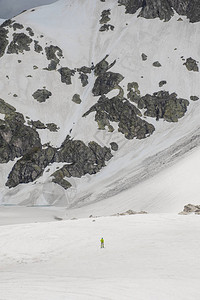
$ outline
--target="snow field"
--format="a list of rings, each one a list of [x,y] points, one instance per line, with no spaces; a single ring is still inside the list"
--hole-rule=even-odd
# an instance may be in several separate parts
[[[1,300],[22,300],[26,299],[35,300],[53,300],[57,299],[76,300],[98,299],[121,300],[129,299],[142,300],[186,300],[190,299],[197,300],[200,296],[199,286],[200,268],[198,262],[200,258],[199,247],[200,221],[199,216],[194,215],[188,216],[183,216],[172,214],[164,214],[139,215],[118,217],[109,217],[72,220],[53,223],[46,223],[0,226],[0,258],[1,270],[0,274]],[[100,239],[103,235],[105,242],[105,248],[100,250]]]

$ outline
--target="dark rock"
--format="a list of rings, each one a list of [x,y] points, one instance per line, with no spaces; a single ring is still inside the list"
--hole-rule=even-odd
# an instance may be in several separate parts
[[[95,121],[105,127],[103,129],[111,123],[108,122],[118,122],[118,131],[124,134],[127,139],[132,139],[135,137],[139,139],[142,139],[149,135],[153,133],[154,129],[154,126],[141,119],[139,116],[141,116],[141,112],[133,105],[127,100],[116,97],[109,99],[104,96],[102,96],[95,105],[90,108],[82,117],[85,117],[92,112],[96,111],[95,117]]]
[[[153,19],[157,17],[165,21],[169,21],[174,14],[173,10],[168,0],[147,0],[143,1],[143,6],[141,11],[138,15],[147,19]]]
[[[43,52],[43,50],[42,46],[40,46],[38,41],[34,40],[34,50],[38,53],[40,53],[42,50]]]
[[[110,24],[105,24],[101,26],[99,30],[101,32],[111,30],[113,31],[114,30],[114,26]]]
[[[88,76],[87,75],[83,73],[78,73],[80,74],[79,79],[81,80],[82,86],[83,87],[84,87],[89,83],[88,80]]]
[[[4,28],[1,25],[0,28],[0,57],[2,57],[4,55],[5,51],[6,48],[9,42],[8,41],[8,30]]]
[[[94,72],[95,76],[98,76],[104,73],[114,66],[116,62],[116,60],[114,60],[110,65],[106,60],[108,57],[108,55],[106,55],[105,58],[104,58],[98,63],[94,66]]]
[[[59,128],[55,123],[47,123],[46,126],[47,129],[52,132],[56,132],[60,129]]]
[[[194,60],[194,59],[190,57],[191,58],[187,58],[186,61],[183,65],[185,65],[189,72],[190,71],[199,72],[199,70],[196,60]]]
[[[111,146],[111,150],[116,151],[118,150],[118,144],[114,142],[111,142],[110,145]]]
[[[94,86],[92,90],[92,92],[94,95],[95,96],[106,94],[115,88],[124,78],[121,74],[117,73],[109,72],[105,72],[107,73],[100,74],[97,78],[94,84]]]
[[[191,1],[187,0],[188,4],[186,14],[187,16],[190,20],[190,22],[195,23],[195,22],[199,22],[200,20],[200,2],[197,0],[195,0]]]
[[[143,61],[146,61],[147,59],[147,55],[143,53],[141,55]]]
[[[34,146],[40,147],[41,144],[39,136],[37,132],[28,126],[24,125],[25,121],[22,114],[16,112],[15,108],[11,106],[1,99],[0,100],[0,113],[5,114],[5,120],[0,120],[0,163],[6,163],[11,160],[13,160],[17,157],[24,155],[24,153]]]
[[[33,96],[33,98],[37,100],[37,101],[41,103],[46,101],[52,94],[52,93],[44,88],[45,89],[39,89],[35,92],[34,92],[32,96]]]
[[[139,97],[139,99],[134,99],[137,104],[139,109],[146,109],[145,113],[145,116],[156,118],[157,121],[161,118],[169,122],[177,122],[179,118],[183,117],[187,110],[187,106],[189,105],[189,101],[185,99],[179,98],[178,99],[176,93],[169,94],[169,92],[164,91],[155,92],[152,96],[148,94],[142,97]]]
[[[51,61],[47,68],[46,69],[50,71],[52,70],[56,70],[56,68],[58,64],[60,61],[60,60],[63,56],[62,50],[57,46],[50,45],[49,47],[45,47],[45,51],[47,59]]]
[[[91,73],[91,68],[84,66],[80,68],[77,68],[77,71],[81,73],[88,74],[86,73]]]
[[[6,184],[9,187],[14,187],[21,183],[25,183],[32,182],[42,175],[44,170],[48,165],[54,161],[55,151],[57,150],[53,149],[55,148],[49,147],[46,149],[42,149],[39,147],[34,147],[28,151],[20,160],[18,160],[12,169],[8,177],[8,180]]]
[[[24,53],[24,51],[30,51],[30,45],[32,41],[32,39],[25,34],[23,33],[14,33],[13,36],[13,41],[9,44],[7,52],[9,54],[13,54]]]
[[[0,27],[11,27],[12,23],[13,23],[16,21],[9,19],[5,21],[0,25]]]
[[[80,104],[81,102],[80,95],[78,94],[74,94],[72,98],[72,101],[76,103],[76,104]]]
[[[11,26],[13,26],[13,30],[16,31],[18,29],[22,29],[25,27],[23,25],[18,23],[15,23]]]
[[[99,22],[101,23],[99,24],[104,24],[110,21],[110,17],[108,16],[112,13],[110,13],[110,9],[106,10],[103,10],[101,14],[101,18]]]
[[[39,129],[46,129],[46,128],[45,124],[40,121],[41,120],[33,121],[32,120],[27,122],[28,124],[29,125],[34,127],[32,128]]]
[[[145,4],[142,4],[146,1],[140,0],[118,0],[118,2],[120,5],[124,5],[126,9],[126,13],[133,14],[140,8]]]
[[[58,70],[58,71],[61,75],[61,81],[62,83],[66,83],[68,85],[72,84],[71,79],[72,75],[73,77],[75,73],[75,70],[72,70],[67,67],[64,67]]]
[[[195,96],[190,96],[190,98],[192,101],[196,101],[199,100],[199,97]]]
[[[154,67],[161,67],[161,64],[157,61],[156,60],[153,64]]]
[[[161,87],[166,84],[167,84],[167,81],[163,80],[159,82],[159,87]]]
[[[27,27],[26,30],[26,32],[27,30],[30,36],[34,36],[34,34],[33,30],[29,27]]]

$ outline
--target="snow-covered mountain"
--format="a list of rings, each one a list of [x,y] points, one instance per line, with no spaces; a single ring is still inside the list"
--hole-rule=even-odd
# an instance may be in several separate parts
[[[0,67],[0,198],[1,204],[40,205],[65,206],[76,214],[88,215],[88,213],[102,215],[120,212],[130,209],[152,212],[179,212],[188,201],[198,205],[199,195],[199,121],[200,105],[198,100],[200,95],[199,76],[199,51],[200,15],[199,4],[194,1],[151,0],[147,1],[103,0],[61,0],[50,5],[36,8],[27,11],[1,25]]]

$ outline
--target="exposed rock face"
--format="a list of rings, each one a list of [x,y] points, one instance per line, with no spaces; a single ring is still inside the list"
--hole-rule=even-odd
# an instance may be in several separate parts
[[[173,10],[174,9],[178,14],[187,16],[190,20],[190,22],[199,22],[200,20],[200,4],[198,0],[143,0],[118,0],[118,3],[125,6],[126,10],[126,13],[134,14],[139,9],[141,9],[139,13],[139,16],[149,19],[152,19],[157,17],[161,19],[162,20],[169,21],[172,16],[174,15]]]
[[[137,10],[143,6],[145,1],[141,0],[118,0],[118,3],[122,5],[125,5],[126,11],[126,13],[134,14]]]
[[[187,215],[188,214],[194,213],[199,215],[200,213],[200,205],[195,205],[189,204],[184,206],[184,210],[180,213],[179,214]]]
[[[56,70],[56,68],[58,64],[59,63],[61,58],[63,55],[62,50],[57,46],[50,45],[49,47],[45,47],[45,51],[47,59],[50,60],[50,64],[48,65],[47,70],[51,71],[52,70]]]
[[[33,147],[40,147],[41,145],[40,139],[38,133],[33,129],[25,125],[24,126],[25,121],[23,115],[15,111],[15,108],[7,104],[4,100],[0,99],[0,113],[5,114],[5,120],[0,120],[0,163],[6,163],[11,160],[14,160],[14,158],[24,155],[27,151]]]
[[[50,163],[54,161],[54,158],[56,150],[52,147],[48,147],[48,149],[42,149],[39,147],[33,147],[30,151],[25,154],[21,159],[17,161],[9,175],[8,180],[6,184],[9,187],[14,187],[21,183],[26,183],[31,182],[38,178],[38,177],[42,175],[43,172],[45,167]]]
[[[170,93],[165,91],[161,91],[153,94],[152,96],[148,94],[142,97],[131,95],[128,96],[132,97],[132,101],[136,102],[138,104],[138,108],[141,109],[146,109],[145,113],[143,113],[147,116],[155,118],[158,120],[161,118],[169,122],[177,122],[179,118],[183,117],[185,113],[187,110],[187,106],[189,105],[189,101],[185,99],[179,98],[177,98],[177,93],[169,94]]]
[[[71,77],[74,76],[75,72],[75,70],[72,70],[67,67],[64,67],[58,70],[61,75],[61,81],[62,83],[66,83],[68,85],[72,84]]]
[[[45,124],[40,121],[41,120],[33,121],[29,121],[28,119],[28,123],[27,121],[28,125],[33,126],[33,128],[40,129],[46,129],[46,128]]]
[[[168,0],[147,0],[145,1],[143,2],[143,7],[140,13],[139,12],[139,16],[149,19],[152,19],[157,17],[161,19],[162,20],[169,21],[174,14],[173,10]],[[145,5],[144,3],[145,2]]]
[[[111,148],[113,151],[117,151],[118,149],[118,144],[114,142],[111,142],[110,144]]]
[[[186,62],[182,65],[185,65],[189,72],[190,71],[198,72],[199,70],[196,60],[194,60],[194,59],[190,57],[191,58],[187,58]]]
[[[17,23],[13,23],[12,27],[13,25],[13,30],[16,31],[18,29],[22,29],[25,27],[21,24]]]
[[[60,129],[59,128],[55,123],[47,123],[46,126],[47,129],[52,132],[56,132]]]
[[[105,58],[95,65],[94,70],[95,77],[96,76],[98,76],[103,74],[111,68],[113,67],[116,62],[116,60],[114,60],[110,65],[106,60],[108,56],[107,54],[105,57]]]
[[[38,41],[34,40],[34,50],[39,53],[44,49],[40,46]]]
[[[161,87],[166,84],[167,84],[167,81],[163,80],[159,82],[159,87]]]
[[[71,164],[65,165],[59,170],[52,174],[53,178],[54,176],[53,182],[60,184],[63,188],[67,189],[71,186],[69,182],[64,179],[66,177],[70,178],[71,177],[76,177],[80,178],[86,174],[95,174],[100,171],[101,168],[105,166],[105,162],[111,159],[112,155],[110,149],[106,147],[102,147],[95,142],[90,142],[87,147],[82,141],[76,141],[70,140],[68,136],[57,153],[58,160],[63,162],[67,162]]]
[[[110,30],[113,31],[114,30],[114,26],[110,24],[105,24],[101,26],[99,30],[101,32]]]
[[[14,33],[13,36],[13,41],[9,44],[7,52],[9,54],[13,54],[24,53],[24,51],[30,51],[30,45],[32,41],[32,39],[30,37],[23,33]]]
[[[76,103],[76,104],[80,104],[81,102],[80,95],[78,94],[74,94],[72,98],[72,101]]]
[[[146,61],[147,59],[147,55],[143,53],[141,55],[143,61]]]
[[[66,189],[71,186],[68,181],[63,178],[68,177],[68,178],[72,177],[76,177],[80,178],[86,174],[91,174],[89,175],[95,174],[100,171],[101,168],[105,166],[105,162],[111,159],[112,155],[110,149],[106,147],[102,147],[95,142],[90,142],[87,147],[82,141],[71,141],[68,136],[57,153],[59,161],[69,162],[70,164],[65,165],[59,170],[52,174],[54,178],[52,181],[59,184]]]
[[[94,86],[92,90],[92,92],[94,95],[95,96],[99,96],[105,94],[106,94],[115,88],[124,78],[121,74],[117,73],[110,72],[106,72],[99,75],[96,80]]]
[[[8,43],[8,38],[7,33],[8,35],[8,30],[3,27],[2,26],[1,24],[0,29],[0,57],[2,57],[4,55],[5,51],[6,48],[9,42]]]
[[[33,30],[29,27],[27,27],[26,30],[26,32],[27,30],[30,36],[34,36],[34,34]]]
[[[198,0],[188,1],[188,0],[184,2],[188,2],[188,4],[186,13],[187,17],[190,19],[190,22],[195,23],[195,22],[199,22],[200,20],[200,2]]]
[[[45,89],[39,89],[35,92],[32,94],[34,95],[32,95],[34,99],[41,103],[46,101],[52,94],[52,93],[44,88]]]
[[[190,98],[192,101],[196,101],[200,99],[199,98],[198,96],[190,96]]]
[[[155,129],[154,126],[145,121],[140,118],[141,114],[139,110],[127,100],[116,97],[109,99],[104,96],[102,96],[95,105],[91,107],[89,111],[88,111],[82,116],[84,117],[91,113],[91,112],[96,111],[95,120],[98,124],[101,123],[101,129],[105,129],[105,126],[110,126],[110,122],[118,122],[118,131],[124,134],[127,139],[131,139],[135,138],[142,139],[152,134]]]
[[[110,21],[110,17],[108,16],[112,13],[110,13],[110,9],[102,11],[101,16],[101,18],[99,22],[101,23],[99,24],[104,24]]]
[[[156,61],[153,63],[154,68],[155,67],[161,67],[161,66],[160,62]]]

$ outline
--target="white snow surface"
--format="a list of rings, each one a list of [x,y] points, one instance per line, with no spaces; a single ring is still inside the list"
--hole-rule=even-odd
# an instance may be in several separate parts
[[[58,222],[2,226],[0,228],[0,262],[1,266],[0,279],[1,294],[0,299],[9,300],[95,300],[127,300],[131,299],[140,300],[186,300],[191,299],[198,300],[200,296],[199,284],[200,272],[199,262],[200,258],[199,246],[200,222],[199,216],[178,216],[174,214],[152,214],[150,215],[140,215],[117,217],[108,217],[63,221]],[[103,236],[105,241],[105,248],[100,250],[100,240]]]
[[[64,206],[68,208],[69,212],[78,216],[88,216],[89,212],[99,215],[108,215],[129,209],[138,210],[142,209],[151,212],[172,212],[176,213],[182,210],[184,205],[190,202],[198,205],[199,197],[199,169],[200,165],[199,154],[199,123],[200,101],[191,101],[186,114],[178,123],[170,123],[161,120],[157,122],[151,118],[145,118],[156,127],[154,134],[143,140],[126,140],[123,135],[116,130],[112,133],[98,130],[93,113],[82,119],[82,115],[99,99],[92,96],[92,89],[95,79],[93,72],[89,76],[89,84],[83,88],[77,74],[72,78],[73,84],[68,86],[62,83],[58,72],[50,72],[42,70],[49,63],[44,56],[32,51],[17,55],[5,55],[1,58],[0,79],[0,92],[3,99],[29,118],[47,123],[54,122],[60,129],[57,133],[46,130],[38,130],[43,144],[49,142],[54,146],[60,146],[72,128],[71,136],[75,139],[80,139],[87,143],[92,140],[108,147],[111,141],[118,142],[119,150],[113,153],[113,157],[101,171],[95,175],[70,179],[73,187],[66,191],[59,186],[51,182],[51,173],[56,170],[56,164],[50,166],[51,171],[47,172],[49,167],[44,171],[44,175],[33,183],[22,184],[12,189],[5,188],[5,182],[14,162],[4,165],[0,165],[0,204],[5,205],[45,205]],[[182,21],[177,21],[179,17],[176,13],[169,22],[163,22],[158,19],[148,20],[124,13],[125,7],[117,5],[117,1],[109,0],[104,3],[98,0],[81,1],[77,0],[62,0],[52,4],[27,11],[15,18],[16,21],[32,28],[37,39],[43,47],[47,45],[58,45],[63,51],[64,57],[60,62],[60,66],[74,68],[96,64],[108,54],[108,61],[113,62],[116,58],[116,63],[110,71],[118,72],[124,76],[121,86],[126,90],[127,83],[134,81],[138,82],[141,95],[161,90],[158,84],[162,79],[168,82],[163,88],[171,93],[176,92],[178,96],[189,100],[191,95],[200,96],[199,72],[189,72],[183,64],[186,58],[191,57],[198,60],[200,45],[200,23],[191,24],[184,16]],[[113,31],[99,32],[100,26],[99,22],[101,13],[103,9],[111,9],[111,19],[109,23],[115,26]],[[52,96],[44,103],[39,103],[33,99],[32,95],[34,91],[44,86],[52,92]],[[75,93],[80,94],[82,102],[79,106],[70,100]],[[163,67],[156,68],[151,65],[155,61],[159,61]],[[148,56],[147,61],[142,61],[141,56],[142,52]],[[101,200],[101,208],[95,203]],[[33,69],[33,65],[37,65],[38,69]],[[9,78],[5,82],[5,73]],[[19,58],[22,63],[16,63]],[[19,97],[12,97],[15,93]]]

